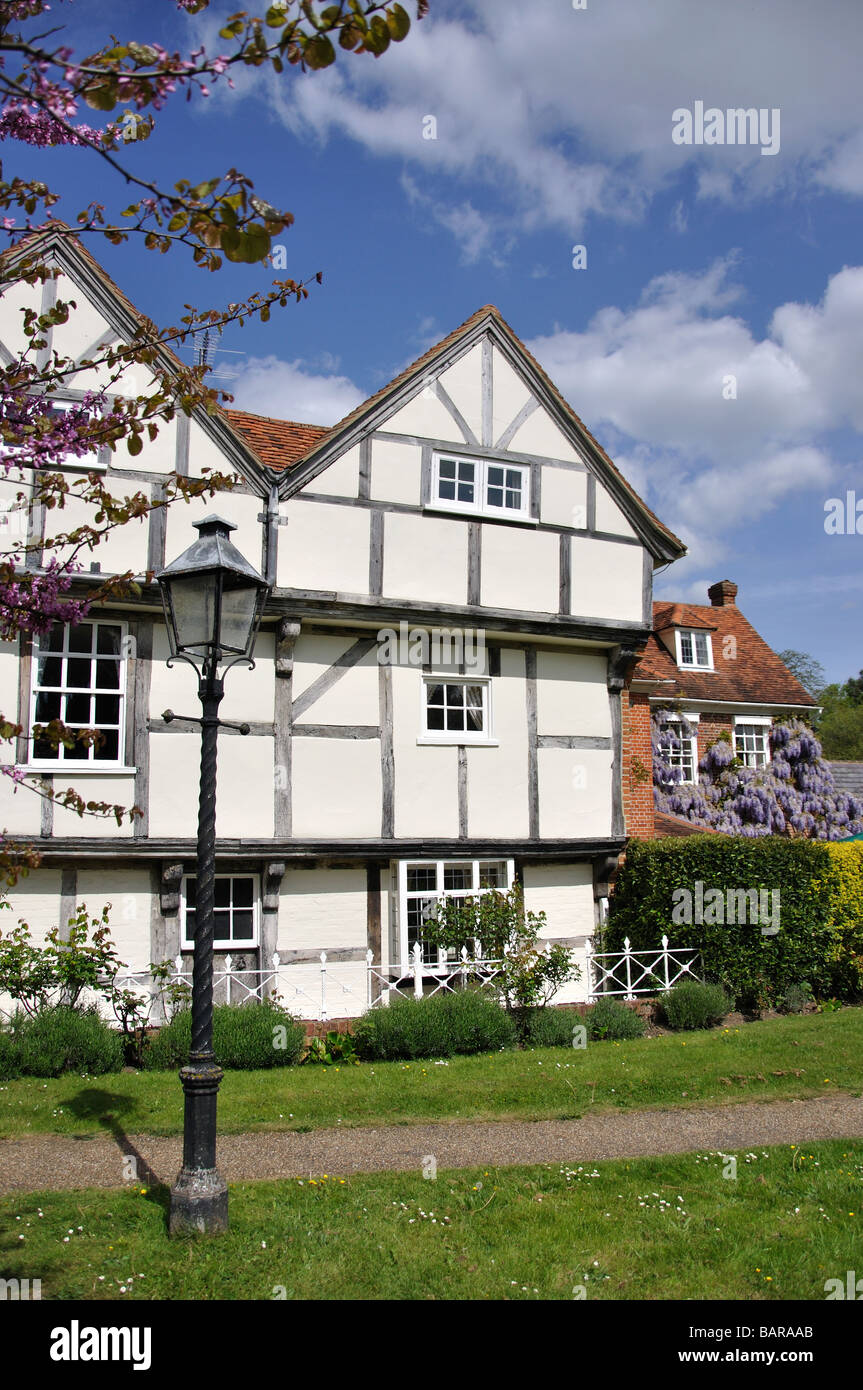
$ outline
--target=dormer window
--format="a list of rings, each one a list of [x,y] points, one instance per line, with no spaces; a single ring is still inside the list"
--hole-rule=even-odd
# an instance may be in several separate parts
[[[529,520],[530,469],[526,466],[439,453],[434,459],[431,501],[433,506],[444,509],[512,520]]]
[[[701,670],[714,670],[711,638],[709,633],[703,631],[678,629],[676,633],[677,665],[682,668]]]

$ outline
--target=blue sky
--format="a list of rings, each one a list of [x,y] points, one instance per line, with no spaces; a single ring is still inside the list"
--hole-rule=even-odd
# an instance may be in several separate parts
[[[771,645],[809,651],[837,681],[863,667],[863,535],[826,535],[825,502],[852,490],[863,504],[863,241],[863,107],[860,102],[863,14],[858,0],[588,0],[584,10],[561,0],[432,0],[431,14],[381,60],[342,54],[334,70],[310,75],[243,72],[234,91],[218,83],[210,99],[168,103],[152,139],[129,157],[135,170],[164,182],[188,175],[196,180],[234,166],[251,176],[263,197],[294,212],[296,223],[284,236],[288,275],[324,274],[305,304],[278,312],[269,324],[228,330],[223,361],[238,375],[221,383],[245,409],[316,423],[330,424],[483,304],[494,302],[660,518],[686,539],[691,552],[657,580],[657,595],[706,602],[706,587],[720,577],[736,580],[743,611]],[[270,284],[268,267],[227,267],[214,276],[193,267],[181,248],[162,258],[135,246],[116,249],[89,242],[129,296],[159,322],[177,322],[185,302],[209,308]],[[779,151],[763,156],[760,143],[681,145],[672,140],[672,112],[704,108],[779,110]],[[169,1],[126,0],[111,25],[122,37],[224,51],[212,12],[190,20]],[[76,151],[30,152],[27,166],[65,193],[57,212],[70,220],[89,196],[121,208],[130,198],[112,175]],[[100,38],[105,6],[85,2],[55,9],[77,50]],[[20,153],[6,149],[6,174],[19,171]],[[586,247],[586,269],[572,268],[575,245]]]

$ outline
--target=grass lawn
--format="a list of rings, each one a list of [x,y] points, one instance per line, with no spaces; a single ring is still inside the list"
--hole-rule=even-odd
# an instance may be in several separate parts
[[[859,1268],[863,1222],[863,1142],[829,1141],[800,1150],[788,1145],[738,1154],[737,1179],[723,1178],[724,1159],[716,1153],[600,1163],[575,1169],[553,1165],[496,1170],[440,1171],[435,1182],[410,1173],[236,1185],[231,1189],[231,1232],[215,1240],[169,1240],[165,1232],[166,1190],[22,1194],[0,1199],[0,1276],[42,1280],[42,1299],[459,1299],[668,1299],[825,1300],[825,1281]]]
[[[863,1072],[863,1008],[849,1008],[833,1013],[787,1017],[729,1028],[616,1043],[592,1043],[584,1050],[558,1048],[448,1059],[448,1063],[366,1063],[353,1067],[312,1066],[226,1074],[219,1097],[219,1130],[223,1133],[269,1130],[307,1131],[320,1128],[457,1120],[570,1118],[597,1111],[805,1097],[837,1091],[860,1095]],[[128,1133],[175,1134],[182,1132],[182,1093],[176,1073],[141,1072],[89,1078],[67,1076],[53,1080],[23,1079],[0,1084],[0,1137],[39,1132],[88,1134],[104,1129],[103,1116],[111,1115]]]

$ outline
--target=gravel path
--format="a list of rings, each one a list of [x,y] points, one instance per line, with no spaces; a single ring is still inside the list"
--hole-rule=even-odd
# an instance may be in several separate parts
[[[671,1109],[597,1115],[566,1121],[461,1123],[323,1130],[310,1133],[253,1133],[220,1137],[217,1162],[229,1181],[269,1179],[391,1170],[420,1170],[425,1155],[434,1155],[439,1168],[587,1161],[708,1150],[731,1152],[768,1144],[813,1142],[820,1139],[863,1137],[863,1098],[836,1096],[803,1100],[730,1104],[710,1109]],[[182,1139],[141,1135],[127,1136],[120,1129],[111,1136],[75,1137],[34,1135],[0,1141],[0,1192],[91,1187],[111,1188],[124,1186],[124,1155],[136,1158],[138,1181],[173,1181],[181,1164]]]

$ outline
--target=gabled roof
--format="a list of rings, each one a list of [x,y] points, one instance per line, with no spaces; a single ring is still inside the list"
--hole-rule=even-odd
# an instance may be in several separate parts
[[[701,619],[698,623],[686,619],[684,626],[709,628],[712,632],[714,671],[691,671],[678,668],[675,660],[662,641],[652,634],[634,672],[634,680],[660,680],[666,683],[658,699],[662,701],[683,698],[707,702],[817,707],[817,703],[750,624],[733,602],[722,606],[674,605],[655,603],[653,624],[666,626],[669,607]]]
[[[613,496],[645,544],[658,559],[673,560],[685,554],[686,546],[643,502],[493,304],[484,306],[331,428],[322,432],[298,458],[293,455],[301,440],[297,431],[304,428],[287,422],[283,437],[286,453],[280,469],[288,474],[283,487],[283,496],[297,491],[414,395],[425,384],[431,371],[449,365],[488,334],[516,370],[529,379],[532,389],[566,435],[586,458],[601,482]],[[251,421],[268,417],[248,417],[242,431],[258,429]]]
[[[4,267],[38,256],[52,256],[69,277],[79,282],[99,311],[121,339],[142,327],[155,326],[125,294],[95,257],[65,223],[55,220],[42,229],[36,229],[0,254],[0,264]],[[224,451],[230,464],[264,491],[267,465],[247,432],[236,427],[227,410],[217,406],[212,413],[200,408],[194,412],[194,418]],[[187,370],[188,366],[166,343],[156,348],[161,365],[173,370]]]
[[[195,418],[221,446],[231,463],[250,478],[261,468],[270,476],[283,475],[282,496],[298,490],[416,393],[427,380],[430,370],[448,365],[487,334],[516,370],[530,381],[531,389],[607,489],[655,559],[670,562],[686,553],[685,545],[640,498],[494,305],[485,305],[332,428],[286,421],[222,408],[195,411]],[[66,225],[57,220],[3,253],[2,262],[9,265],[34,253],[54,254],[65,271],[81,282],[120,337],[149,322]],[[157,349],[164,365],[184,366],[168,346]]]

